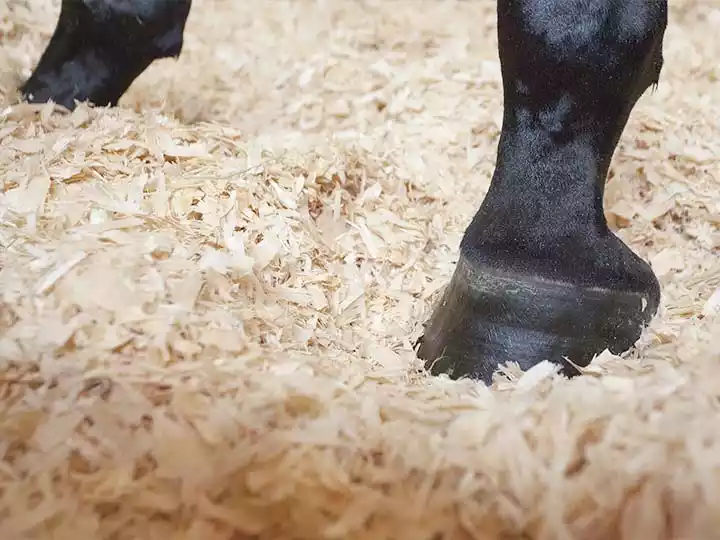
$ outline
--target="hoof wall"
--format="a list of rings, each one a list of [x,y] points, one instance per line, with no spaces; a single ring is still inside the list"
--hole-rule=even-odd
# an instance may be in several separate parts
[[[44,103],[51,101],[70,110],[75,109],[75,102],[90,102],[98,106],[114,106],[137,77],[156,59],[179,56],[182,48],[184,28],[192,0],[146,0],[130,2],[120,2],[113,0],[63,0],[57,26],[31,77],[19,88],[23,98],[30,103]]]
[[[568,376],[580,374],[575,365],[586,367],[595,355],[606,349],[618,354],[632,347],[656,311],[659,303],[659,289],[656,281],[650,283],[646,292],[583,287],[567,283],[511,274],[478,265],[461,256],[450,283],[419,341],[418,357],[425,361],[425,367],[434,375],[445,373],[452,378],[469,377],[489,384],[498,367],[510,361],[517,362],[522,370],[526,370],[546,359],[562,366],[561,372]]]

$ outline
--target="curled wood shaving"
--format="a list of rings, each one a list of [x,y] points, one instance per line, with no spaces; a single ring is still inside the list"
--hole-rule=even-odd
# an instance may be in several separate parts
[[[717,6],[710,2],[673,2],[660,87],[640,100],[615,155],[605,197],[611,228],[655,267],[664,288],[662,309],[634,350],[621,359],[604,351],[578,379],[565,381],[546,363],[523,374],[511,363],[490,387],[425,374],[411,347],[454,268],[460,237],[489,186],[503,112],[493,2],[241,2],[194,0],[181,59],[157,62],[134,83],[116,110],[79,107],[71,114],[52,105],[17,104],[17,86],[28,76],[53,30],[60,1],[24,0],[0,4],[0,439],[0,539],[288,538],[513,538],[664,539],[716,537],[720,504],[718,294],[720,283],[720,101],[717,86]]]

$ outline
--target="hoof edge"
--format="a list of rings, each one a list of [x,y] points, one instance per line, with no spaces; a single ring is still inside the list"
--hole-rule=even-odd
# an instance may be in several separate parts
[[[571,377],[580,373],[574,365],[586,367],[595,355],[607,348],[616,355],[632,347],[657,310],[660,297],[657,282],[649,283],[646,291],[635,291],[606,288],[591,288],[533,277],[514,275],[478,265],[461,256],[449,285],[426,326],[425,333],[419,340],[418,357],[425,361],[425,366],[434,376],[445,372],[452,378],[469,377],[489,384],[498,367],[510,361],[517,362],[524,371],[546,359],[560,365],[563,374]]]

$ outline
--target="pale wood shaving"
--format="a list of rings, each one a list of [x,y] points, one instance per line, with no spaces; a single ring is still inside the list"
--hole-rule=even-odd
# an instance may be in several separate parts
[[[523,374],[511,364],[492,387],[423,374],[411,347],[453,270],[461,236],[489,185],[503,112],[493,2],[278,1],[266,3],[194,0],[181,59],[157,62],[135,82],[116,110],[17,105],[17,86],[29,75],[54,27],[60,1],[14,0],[0,5],[0,254],[0,539],[41,539],[438,538],[637,539],[720,538],[720,469],[718,399],[720,392],[720,124],[718,9],[714,2],[673,2],[665,49],[665,69],[658,90],[641,98],[618,148],[605,194],[609,223],[636,251],[652,262],[664,288],[662,308],[635,350],[620,359],[605,351],[577,380],[564,380],[546,363]]]

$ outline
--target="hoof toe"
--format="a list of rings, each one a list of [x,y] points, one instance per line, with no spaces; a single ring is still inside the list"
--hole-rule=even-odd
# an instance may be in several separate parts
[[[445,373],[452,378],[469,377],[489,384],[498,367],[510,361],[517,362],[522,370],[526,370],[546,359],[562,366],[560,371],[569,377],[580,373],[574,365],[586,367],[595,355],[606,349],[618,354],[632,347],[656,311],[659,303],[659,288],[656,281],[649,283],[646,291],[617,290],[606,288],[592,288],[538,278],[511,274],[480,266],[461,256],[450,283],[426,327],[425,333],[419,341],[418,356],[433,375]]]

